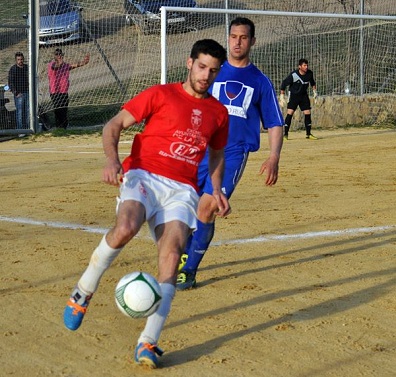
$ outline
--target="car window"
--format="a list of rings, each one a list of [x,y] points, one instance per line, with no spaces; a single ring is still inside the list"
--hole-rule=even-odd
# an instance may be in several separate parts
[[[46,16],[57,15],[70,12],[72,11],[71,5],[69,0],[40,0],[39,7],[40,5],[40,16]]]

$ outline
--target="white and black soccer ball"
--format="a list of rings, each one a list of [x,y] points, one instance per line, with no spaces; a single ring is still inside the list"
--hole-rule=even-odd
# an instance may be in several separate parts
[[[117,306],[124,315],[135,318],[147,317],[155,312],[158,308],[162,299],[161,288],[157,280],[150,274],[143,272],[132,272],[121,278],[116,287],[115,292],[115,299]]]

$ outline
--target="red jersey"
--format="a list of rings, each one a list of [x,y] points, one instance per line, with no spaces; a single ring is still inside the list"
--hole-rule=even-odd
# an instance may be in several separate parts
[[[49,86],[50,94],[61,93],[68,93],[69,85],[69,77],[71,66],[67,63],[63,63],[60,67],[56,67],[54,60],[53,62],[48,63],[47,67],[49,82]]]
[[[145,126],[143,132],[135,136],[132,146],[130,155],[124,160],[123,165],[124,172],[133,169],[143,169],[152,173],[160,175],[179,182],[189,184],[198,190],[197,181],[197,174],[198,166],[204,156],[208,146],[216,150],[224,148],[227,142],[228,132],[228,111],[221,103],[212,96],[202,99],[195,98],[184,90],[181,82],[172,84],[156,85],[142,92],[125,104],[123,108],[132,114],[138,123],[145,120]]]

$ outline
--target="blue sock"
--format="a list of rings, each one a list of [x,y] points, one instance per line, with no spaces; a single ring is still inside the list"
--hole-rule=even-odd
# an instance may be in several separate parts
[[[187,262],[183,270],[189,272],[196,272],[201,261],[204,255],[207,250],[214,235],[215,223],[203,223],[198,220],[197,223],[197,230],[193,233],[190,245],[187,251],[188,257]]]
[[[184,254],[188,254],[190,250],[191,246],[191,243],[193,239],[193,232],[189,237],[187,241],[186,246],[184,250]]]

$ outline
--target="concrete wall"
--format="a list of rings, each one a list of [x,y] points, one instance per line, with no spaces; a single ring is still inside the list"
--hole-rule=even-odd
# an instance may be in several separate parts
[[[373,124],[380,125],[396,125],[396,95],[372,94],[361,97],[359,96],[340,96],[318,97],[316,105],[311,97],[312,127],[324,129],[352,125],[369,125]],[[291,130],[304,129],[304,118],[302,113],[299,109],[294,113]],[[286,116],[286,109],[283,109],[284,116]]]

